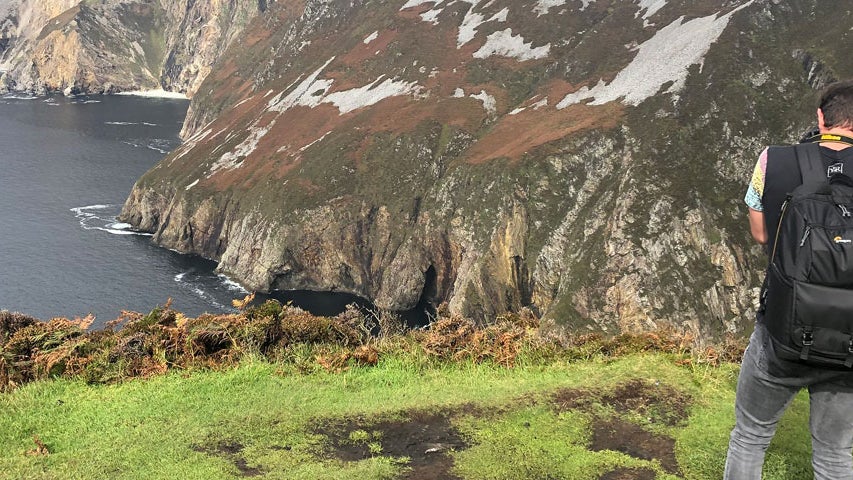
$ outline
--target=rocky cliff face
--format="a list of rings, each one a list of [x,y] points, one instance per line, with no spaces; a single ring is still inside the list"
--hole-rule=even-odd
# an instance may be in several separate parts
[[[163,79],[195,93],[184,128],[185,143],[137,182],[121,215],[164,246],[218,260],[220,270],[252,289],[312,289],[355,293],[393,311],[410,308],[420,301],[448,302],[452,310],[484,320],[526,306],[567,328],[615,333],[670,326],[706,339],[750,329],[765,258],[749,239],[742,198],[755,158],[766,143],[788,143],[813,123],[815,88],[853,73],[853,61],[841,53],[850,42],[850,11],[842,2],[832,2],[832,19],[813,1],[767,1],[463,0],[403,1],[283,0],[229,10],[210,28],[228,49],[214,65],[195,64],[186,58],[207,58],[208,29],[181,34],[200,22],[165,23],[165,39]],[[206,1],[179,6],[150,5],[152,18],[171,18]],[[246,28],[235,28],[228,19],[253,17]]]
[[[4,0],[0,5],[0,71],[5,72],[0,83],[0,89],[36,92],[61,91],[67,93],[111,93],[130,90],[164,89],[193,94],[214,63],[251,18],[260,11],[259,3],[253,0],[207,1],[111,0],[97,1],[63,0]]]

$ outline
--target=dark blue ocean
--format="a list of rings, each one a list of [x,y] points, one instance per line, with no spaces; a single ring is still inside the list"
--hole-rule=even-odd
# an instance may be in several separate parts
[[[239,285],[214,272],[215,262],[155,247],[148,236],[136,234],[115,220],[135,180],[181,143],[178,136],[189,102],[185,100],[116,96],[67,98],[60,96],[33,98],[20,95],[0,96],[0,310],[17,311],[43,319],[96,315],[96,326],[116,318],[122,310],[147,312],[171,298],[173,307],[189,315],[230,311],[231,300],[247,295]],[[278,296],[319,314],[333,314],[354,298],[284,294]]]

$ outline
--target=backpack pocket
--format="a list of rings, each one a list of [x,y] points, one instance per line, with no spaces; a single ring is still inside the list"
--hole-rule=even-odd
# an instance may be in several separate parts
[[[802,256],[806,263],[800,271],[805,273],[805,278],[809,283],[827,286],[849,287],[853,285],[853,228],[828,228],[820,226],[808,226],[804,232],[800,245],[800,249],[805,249],[808,254]]]
[[[836,288],[793,280],[793,293],[791,341],[800,352],[800,359],[813,361],[828,360],[833,363],[853,362],[853,291],[842,288]]]

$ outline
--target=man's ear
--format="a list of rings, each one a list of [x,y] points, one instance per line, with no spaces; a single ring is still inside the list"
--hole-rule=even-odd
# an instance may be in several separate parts
[[[823,132],[827,129],[826,128],[824,116],[822,111],[819,107],[817,110],[818,126],[820,131]]]

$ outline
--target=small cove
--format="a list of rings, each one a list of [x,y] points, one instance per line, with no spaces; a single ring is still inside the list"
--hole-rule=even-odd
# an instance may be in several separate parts
[[[215,262],[195,256],[181,254],[152,245],[149,235],[135,233],[115,219],[135,180],[181,143],[178,134],[189,103],[185,100],[125,96],[61,97],[36,97],[14,94],[0,97],[0,287],[0,310],[17,311],[43,319],[94,315],[96,328],[120,315],[122,310],[147,312],[171,298],[173,307],[191,316],[232,311],[231,300],[248,294],[238,284],[215,272]],[[349,302],[370,309],[370,302],[350,294],[298,291],[258,295],[256,302],[271,298],[292,303],[317,315],[333,315],[343,311]],[[400,314],[409,325],[421,325],[427,321],[425,304],[414,311]]]

